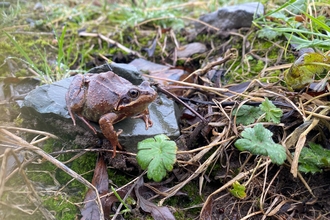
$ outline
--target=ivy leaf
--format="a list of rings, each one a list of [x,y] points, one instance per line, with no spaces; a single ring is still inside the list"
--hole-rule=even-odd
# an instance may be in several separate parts
[[[286,158],[286,152],[285,148],[281,145],[275,143],[272,139],[272,132],[262,126],[262,124],[257,124],[252,128],[247,128],[241,133],[242,139],[237,140],[234,144],[240,151],[248,151],[255,155],[262,155],[269,156],[273,163],[275,163],[279,165],[283,164]]]
[[[244,105],[242,106],[237,111],[237,108],[236,107],[233,111],[233,115],[236,115],[236,122],[237,126],[239,124],[248,125],[254,123],[263,113],[259,107]]]
[[[271,122],[271,121],[277,124],[280,123],[280,118],[282,117],[283,113],[281,109],[276,107],[267,97],[265,99],[260,106],[261,110],[265,112],[266,115],[265,116],[266,121]]]
[[[230,193],[237,198],[242,199],[244,199],[246,196],[246,191],[245,193],[246,188],[243,184],[242,186],[238,181],[235,181],[233,184],[233,189],[230,190]]]
[[[166,171],[172,171],[173,165],[176,161],[176,155],[177,147],[175,142],[170,140],[166,135],[160,134],[162,135],[157,135],[153,138],[149,138],[142,141],[138,143],[138,147],[137,160],[142,169],[148,169],[148,178],[153,180],[157,182],[161,181],[166,175]]]
[[[310,173],[314,174],[318,172],[322,172],[323,167],[324,168],[330,168],[330,150],[325,149],[320,145],[313,143],[309,143],[309,148],[305,147],[302,150],[299,159],[299,171],[306,173]]]

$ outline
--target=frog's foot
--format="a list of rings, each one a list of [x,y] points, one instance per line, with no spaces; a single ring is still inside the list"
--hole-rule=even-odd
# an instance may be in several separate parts
[[[123,131],[124,130],[120,129],[116,132],[117,136],[119,136]]]
[[[122,150],[123,148],[120,144],[118,140],[118,135],[120,135],[123,131],[124,130],[120,129],[116,132],[117,138],[115,140],[111,141],[110,142],[113,148],[113,154],[112,158],[114,158],[116,155],[116,149],[117,147]]]
[[[118,133],[114,130],[113,123],[117,116],[113,113],[108,113],[100,118],[99,123],[101,129],[104,136],[108,139],[111,144],[113,148],[113,156],[111,157],[115,157],[116,155],[116,148],[122,149],[122,147],[119,143],[118,139],[118,135],[123,131],[119,130]]]
[[[122,149],[122,147],[118,141],[118,139],[114,141],[110,141],[111,144],[113,148],[113,153],[112,157],[113,159],[116,155],[116,148],[119,147],[117,148]]]
[[[146,114],[142,113],[138,115],[137,115],[131,118],[138,118],[142,119],[145,123],[145,128],[147,131],[149,127],[152,127],[153,123],[150,118],[149,114]]]

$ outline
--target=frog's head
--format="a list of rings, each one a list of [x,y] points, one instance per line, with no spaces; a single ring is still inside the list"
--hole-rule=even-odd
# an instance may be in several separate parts
[[[145,110],[151,102],[153,102],[157,96],[157,94],[155,90],[150,86],[149,82],[145,81],[138,86],[133,86],[130,88],[128,90],[125,94],[123,94],[120,100],[116,109],[116,110],[124,113],[125,111],[128,115],[132,115],[137,114]]]

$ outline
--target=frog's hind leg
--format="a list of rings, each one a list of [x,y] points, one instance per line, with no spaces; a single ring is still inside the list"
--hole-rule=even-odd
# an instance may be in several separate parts
[[[118,139],[118,135],[122,132],[120,131],[117,133],[114,129],[113,124],[117,119],[118,121],[118,116],[114,113],[109,113],[107,114],[106,114],[99,119],[99,124],[103,134],[108,140],[111,144],[113,148],[113,154],[112,158],[114,158],[116,155],[116,151],[117,147],[120,149],[122,149],[122,147],[119,142]]]
[[[85,100],[85,94],[87,90],[88,84],[88,83],[82,74],[79,74],[75,76],[71,82],[71,83],[65,96],[66,105],[70,116],[72,120],[74,125],[76,125],[76,123],[75,118],[73,113],[77,113],[82,112]]]
[[[90,124],[83,116],[77,114],[77,118],[78,116],[90,129],[95,133],[93,134],[97,134],[97,132],[95,128],[91,125]]]
[[[76,123],[75,118],[71,110],[72,109],[68,107],[68,111],[71,118],[73,122],[74,126],[76,126]]]

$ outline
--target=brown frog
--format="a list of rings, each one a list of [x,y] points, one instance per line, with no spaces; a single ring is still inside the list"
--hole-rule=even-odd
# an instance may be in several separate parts
[[[117,147],[122,148],[118,141],[118,135],[123,131],[121,130],[117,133],[112,125],[128,117],[140,118],[144,120],[147,129],[153,124],[149,117],[148,105],[156,98],[157,94],[147,81],[142,82],[138,87],[134,85],[125,79],[110,71],[98,74],[89,74],[85,75],[79,74],[74,77],[66,95],[66,102],[69,113],[75,126],[75,123],[74,113],[96,134],[95,128],[91,126],[88,120],[99,123],[101,130],[104,135],[110,142],[113,147],[113,157],[115,157]]]

